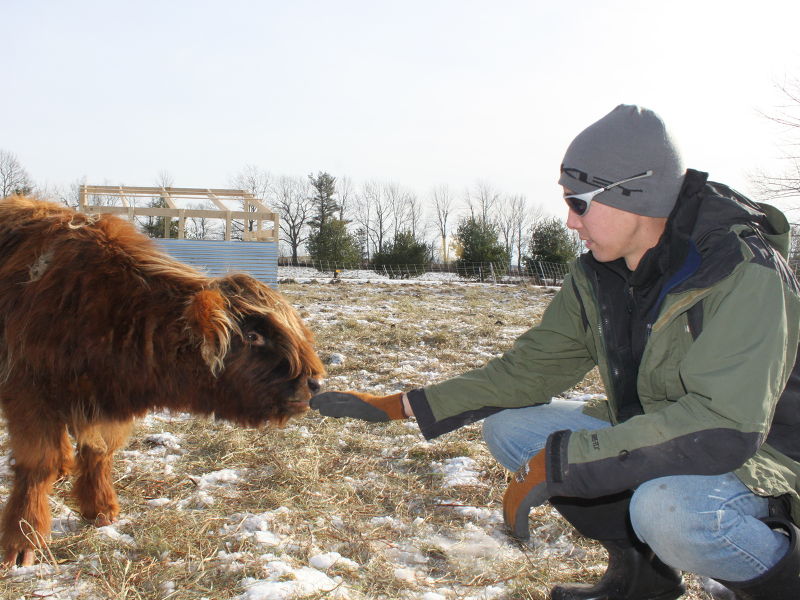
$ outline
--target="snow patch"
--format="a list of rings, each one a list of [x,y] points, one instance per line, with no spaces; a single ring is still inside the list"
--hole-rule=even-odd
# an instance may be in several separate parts
[[[133,537],[127,534],[121,533],[118,529],[118,527],[126,525],[131,522],[127,520],[123,520],[113,525],[103,526],[96,529],[97,533],[125,546],[131,547],[135,547],[136,545]]]
[[[305,566],[294,567],[289,563],[282,560],[275,560],[267,563],[265,570],[267,574],[263,579],[247,578],[243,579],[241,583],[246,590],[243,594],[236,596],[234,600],[288,600],[292,598],[314,594],[324,594],[325,598],[348,599],[350,596],[340,577],[332,578],[317,569]]]
[[[476,461],[469,457],[458,457],[447,459],[443,462],[435,461],[430,464],[435,472],[444,474],[443,487],[451,487],[463,485],[487,487],[480,480],[480,476],[484,473],[478,470],[478,465]]]
[[[325,553],[317,554],[309,558],[309,564],[313,567],[322,571],[326,571],[334,566],[350,570],[357,570],[359,567],[358,563],[350,559],[343,557],[337,552],[327,552]]]

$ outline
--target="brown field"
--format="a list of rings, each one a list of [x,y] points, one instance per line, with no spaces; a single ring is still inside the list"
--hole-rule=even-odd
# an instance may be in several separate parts
[[[283,598],[418,598],[424,600],[545,599],[552,583],[570,580],[590,581],[602,574],[604,554],[595,543],[575,536],[565,522],[546,506],[534,510],[532,543],[521,547],[503,534],[499,508],[507,474],[495,463],[482,442],[479,423],[426,443],[412,422],[371,425],[351,420],[324,419],[313,413],[281,429],[248,430],[183,415],[153,414],[140,423],[128,447],[119,456],[115,472],[123,519],[111,528],[97,529],[81,522],[70,509],[69,482],[59,481],[53,501],[55,535],[35,568],[8,570],[0,581],[0,598],[183,600],[267,600]],[[329,365],[326,387],[386,393],[431,384],[479,365],[508,348],[516,337],[537,321],[555,291],[545,288],[495,285],[336,283],[286,283],[279,286],[316,333],[320,354]],[[596,373],[591,373],[570,395],[603,393]],[[10,470],[0,466],[0,500],[4,501],[10,486]],[[453,486],[444,471],[449,465],[467,479]],[[687,599],[707,598],[693,578]],[[0,431],[0,452],[8,453],[4,432]]]

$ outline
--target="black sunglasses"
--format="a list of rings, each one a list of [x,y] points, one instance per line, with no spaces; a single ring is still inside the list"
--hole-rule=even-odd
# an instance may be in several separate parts
[[[594,197],[603,192],[614,187],[634,180],[652,176],[653,170],[649,170],[639,174],[610,184],[606,186],[587,192],[579,194],[570,194],[563,197],[570,209],[579,216],[584,216],[588,211]]]

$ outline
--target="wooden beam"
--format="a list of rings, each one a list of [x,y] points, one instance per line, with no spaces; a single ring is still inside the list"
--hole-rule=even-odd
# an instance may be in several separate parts
[[[223,204],[211,190],[207,190],[207,194],[208,198],[212,200],[212,201],[220,210],[228,212],[229,211],[228,207]]]
[[[128,207],[129,203],[128,202],[127,197],[124,192],[122,186],[119,186],[119,196],[124,207]]]
[[[275,243],[279,244],[279,220],[280,218],[278,214],[272,214],[273,228],[273,239]]]
[[[116,186],[99,186],[81,185],[79,196],[79,207],[84,212],[97,214],[104,213],[123,215],[134,222],[136,216],[161,217],[165,219],[164,226],[165,236],[169,237],[171,219],[177,218],[179,227],[178,238],[185,238],[186,217],[193,218],[220,219],[225,221],[225,240],[232,240],[232,220],[243,220],[246,230],[250,221],[256,221],[256,232],[245,232],[255,239],[263,240],[271,238],[277,241],[279,234],[279,216],[271,211],[257,198],[250,191],[229,189],[156,187]],[[180,208],[175,200],[189,198],[210,200],[215,209],[186,209]],[[168,208],[137,207],[135,201],[137,197],[163,197]],[[119,198],[122,206],[88,206],[88,199],[90,195]],[[245,210],[231,210],[222,202],[221,198],[241,201]],[[273,225],[272,229],[265,229],[264,221],[271,221]]]
[[[172,200],[170,194],[167,190],[167,188],[161,187],[162,191],[161,196],[166,202],[168,207],[172,209],[177,209],[177,207]]]
[[[140,216],[179,217],[181,211],[183,211],[186,217],[198,217],[216,219],[226,219],[229,213],[232,219],[241,220],[253,219],[253,217],[259,213],[250,213],[243,211],[224,211],[208,209],[180,209],[136,207],[95,206],[86,206],[86,212],[95,213],[106,213],[120,215],[128,215],[131,209],[135,215]]]

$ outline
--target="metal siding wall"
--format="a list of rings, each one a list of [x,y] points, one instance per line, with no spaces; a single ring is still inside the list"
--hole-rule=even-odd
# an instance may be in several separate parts
[[[154,239],[157,245],[163,250],[178,260],[200,269],[212,276],[221,276],[231,272],[244,272],[276,288],[277,281],[278,248],[276,242],[202,241],[167,239]]]

